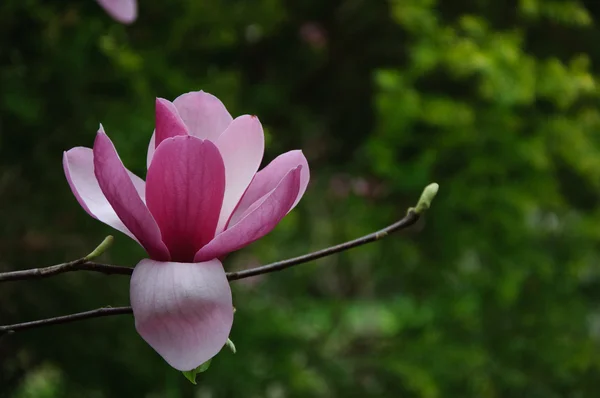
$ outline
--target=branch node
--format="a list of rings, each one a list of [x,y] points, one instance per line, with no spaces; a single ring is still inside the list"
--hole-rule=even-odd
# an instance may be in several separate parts
[[[377,240],[381,239],[387,236],[389,234],[385,231],[381,231],[377,233],[376,232],[375,239]]]

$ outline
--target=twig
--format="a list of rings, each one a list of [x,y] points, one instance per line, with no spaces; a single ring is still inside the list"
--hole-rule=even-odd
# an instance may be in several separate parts
[[[97,263],[89,261],[85,258],[72,261],[47,267],[1,273],[0,274],[0,282],[35,279],[41,279],[72,271],[78,271],[82,270],[99,272],[108,275],[116,274],[121,275],[131,275],[134,270],[130,267],[119,266]]]
[[[103,307],[94,310],[73,314],[51,318],[17,324],[12,325],[0,326],[0,335],[7,333],[13,333],[20,330],[24,330],[34,328],[41,326],[46,326],[67,323],[80,320],[108,316],[126,314],[131,314],[132,310],[131,307]]]
[[[250,269],[234,272],[227,273],[227,277],[230,281],[242,279],[254,276],[278,271],[300,264],[325,257],[369,243],[380,239],[396,231],[407,228],[415,223],[419,219],[419,215],[413,211],[409,211],[405,217],[397,222],[386,227],[378,231],[351,241],[347,242],[308,254],[293,258]]]
[[[100,272],[106,274],[112,274],[131,275],[132,269],[128,267],[115,266],[97,263],[90,261],[99,256],[110,247],[113,241],[113,237],[109,235],[90,253],[86,256],[82,258],[68,262],[42,268],[37,268],[33,269],[0,273],[0,282],[9,281],[47,278],[62,273],[73,271],[86,270]]]
[[[397,222],[381,230],[351,241],[301,256],[246,270],[228,273],[227,278],[231,281],[277,271],[324,257],[378,240],[383,238],[389,234],[413,225],[419,219],[419,215],[410,209],[406,216]],[[132,273],[133,269],[128,267],[123,267],[87,262],[85,258],[71,262],[43,268],[0,274],[0,281],[42,278],[66,272],[85,269],[110,274],[119,274],[128,275]],[[42,326],[58,324],[99,317],[132,313],[131,307],[105,307],[94,310],[58,317],[11,325],[0,326],[0,335],[16,331]]]

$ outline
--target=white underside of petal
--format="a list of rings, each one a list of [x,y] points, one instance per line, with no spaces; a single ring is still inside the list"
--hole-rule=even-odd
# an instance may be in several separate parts
[[[135,319],[135,325],[138,332],[147,343],[151,346],[174,368],[183,371],[194,369],[217,354],[225,344],[229,335],[233,320],[233,311],[231,291],[222,265],[217,259],[201,263],[185,263],[161,262],[145,259],[135,267],[131,281],[130,297]]]

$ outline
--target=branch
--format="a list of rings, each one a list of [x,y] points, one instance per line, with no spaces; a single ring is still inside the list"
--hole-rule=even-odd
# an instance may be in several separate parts
[[[130,267],[115,266],[111,265],[97,263],[89,261],[99,256],[113,243],[113,236],[107,236],[91,253],[84,257],[79,259],[64,263],[42,268],[37,268],[33,269],[0,273],[0,282],[20,280],[37,279],[42,279],[66,272],[84,270],[99,272],[106,274],[112,274],[131,275],[132,271]]]
[[[0,335],[4,334],[13,333],[20,330],[24,330],[34,328],[41,326],[46,326],[67,323],[80,320],[114,315],[129,314],[133,313],[131,307],[103,307],[94,310],[68,315],[34,321],[11,325],[0,326]]]
[[[258,275],[279,271],[296,265],[301,264],[325,257],[369,243],[379,240],[394,232],[410,227],[419,219],[419,215],[412,210],[409,210],[406,216],[397,222],[389,226],[371,234],[334,246],[301,256],[258,267],[240,271],[227,273],[227,277],[230,281],[242,279]]]
[[[344,243],[301,256],[242,271],[227,273],[228,280],[233,281],[267,273],[276,272],[297,265],[305,263],[382,239],[392,233],[408,228],[417,222],[423,212],[428,209],[439,188],[437,184],[431,184],[425,188],[416,207],[409,209],[405,217],[383,229],[348,242]],[[48,267],[0,274],[0,281],[43,278],[66,272],[80,270],[88,270],[100,272],[107,274],[116,274],[129,275],[133,272],[133,268],[94,263],[88,260],[102,253],[110,242],[107,238],[100,246],[89,255],[81,259],[66,263]],[[42,326],[65,323],[92,318],[132,313],[131,307],[104,307],[98,309],[64,316],[11,325],[0,326],[0,335],[13,332]]]
[[[83,270],[99,272],[108,275],[118,274],[119,275],[131,275],[133,271],[131,267],[108,265],[88,261],[85,257],[77,260],[42,268],[38,268],[25,270],[0,273],[0,282],[35,279],[41,279],[72,271],[79,271]]]

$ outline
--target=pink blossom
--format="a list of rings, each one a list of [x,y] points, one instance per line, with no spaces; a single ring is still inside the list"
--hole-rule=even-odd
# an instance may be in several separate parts
[[[113,19],[125,24],[129,24],[135,21],[137,17],[137,0],[97,0],[97,1]]]
[[[144,247],[150,258],[137,263],[131,281],[130,297],[138,332],[170,365],[179,370],[191,370],[216,355],[226,342],[233,322],[233,312],[231,292],[220,258],[253,242],[270,232],[299,201],[309,182],[309,168],[304,155],[298,150],[283,153],[258,173],[264,150],[264,133],[258,117],[245,115],[233,119],[220,100],[209,94],[201,91],[183,94],[172,102],[162,99],[156,99],[156,127],[148,149],[148,170],[145,182],[124,167],[111,141],[100,125],[93,148],[76,147],[64,153],[63,164],[68,183],[81,206],[93,217],[128,235]]]

